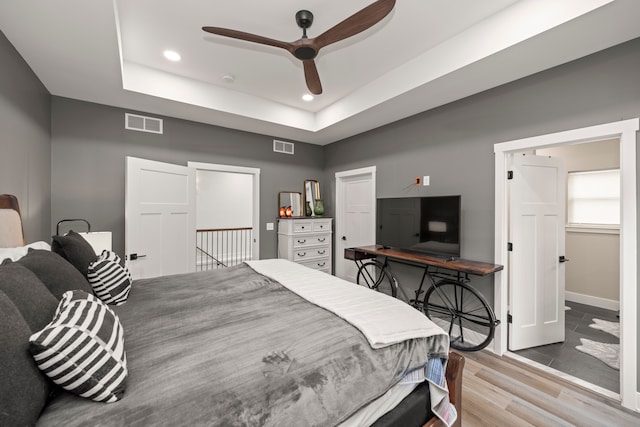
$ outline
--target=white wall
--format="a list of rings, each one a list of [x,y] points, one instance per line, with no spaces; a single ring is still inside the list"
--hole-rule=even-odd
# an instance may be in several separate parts
[[[248,174],[202,170],[197,170],[196,180],[197,190],[197,202],[196,225],[198,230],[207,229],[239,228],[252,227],[252,215],[253,211],[252,200],[253,176]]]

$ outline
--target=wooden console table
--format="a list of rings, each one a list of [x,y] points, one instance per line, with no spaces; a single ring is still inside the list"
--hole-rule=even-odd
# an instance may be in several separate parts
[[[451,348],[464,351],[476,351],[486,347],[493,338],[496,326],[501,322],[496,319],[493,310],[481,293],[469,285],[469,275],[485,276],[504,269],[502,265],[450,257],[439,257],[401,249],[374,245],[344,249],[344,257],[354,261],[359,268],[355,282],[397,298],[397,291],[404,292],[390,266],[389,261],[422,268],[423,272],[419,287],[415,292],[415,298],[411,299],[405,295],[410,305],[426,314],[433,321],[449,334]],[[427,278],[431,284],[423,291],[423,286]],[[422,292],[426,292],[422,301]]]
[[[417,252],[410,251],[397,248],[386,248],[380,245],[367,246],[350,248],[345,249],[344,258],[349,259],[354,261],[382,256],[397,261],[426,266],[438,267],[462,273],[483,276],[494,273],[503,269],[502,265],[463,259],[459,258],[449,259],[421,254]]]

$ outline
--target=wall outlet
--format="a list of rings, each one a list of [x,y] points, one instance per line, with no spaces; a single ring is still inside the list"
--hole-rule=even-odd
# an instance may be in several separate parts
[[[266,223],[266,229],[267,231],[271,231],[274,230],[274,223]]]
[[[423,186],[429,186],[430,184],[430,176],[423,176],[422,183]]]

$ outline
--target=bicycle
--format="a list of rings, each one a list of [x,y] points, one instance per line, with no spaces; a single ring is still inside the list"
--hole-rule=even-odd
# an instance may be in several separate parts
[[[463,276],[459,273],[455,275],[438,271],[429,271],[429,265],[425,265],[423,274],[419,289],[415,291],[416,297],[408,300],[410,305],[419,310],[424,312],[427,317],[450,334],[450,347],[462,351],[475,351],[483,349],[490,343],[494,336],[496,327],[500,322],[496,318],[493,310],[480,293],[468,284],[469,280],[467,273]],[[385,256],[384,263],[375,258],[364,262],[360,259],[354,259],[358,267],[358,271],[356,280],[358,284],[366,285],[370,288],[397,298],[399,291],[406,295],[388,262],[389,257]],[[418,299],[423,292],[422,288],[426,278],[430,281],[423,300]],[[416,265],[410,263],[404,262],[409,265]]]

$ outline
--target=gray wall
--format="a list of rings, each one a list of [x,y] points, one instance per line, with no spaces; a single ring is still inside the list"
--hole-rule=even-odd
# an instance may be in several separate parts
[[[640,38],[613,48],[423,113],[327,146],[325,152],[326,160],[324,177],[328,212],[334,213],[335,172],[376,165],[377,169],[377,196],[381,197],[462,194],[462,257],[491,262],[494,251],[494,144],[506,141],[636,117],[640,116]],[[479,280],[477,284],[489,299],[493,301],[493,281]],[[430,175],[430,187],[414,187],[415,176]]]
[[[495,143],[633,118],[640,116],[640,38],[561,66],[353,137],[326,147],[325,183],[334,183],[334,172],[373,165],[377,166],[377,193],[379,197],[417,195],[462,194],[463,213],[462,236],[462,257],[488,261],[493,259],[494,233],[494,164],[493,147]],[[493,279],[473,282],[493,302]],[[418,175],[430,175],[432,186],[425,188],[412,188],[411,184]],[[419,278],[415,272],[402,271],[399,280],[414,284]],[[324,197],[329,201],[334,199],[335,184],[324,187],[330,192]],[[327,204],[329,214],[334,210],[333,204]]]
[[[272,153],[272,137],[164,117],[164,135],[124,130],[124,114],[131,111],[58,97],[52,97],[52,117],[51,226],[53,231],[58,220],[69,218],[85,218],[91,223],[93,231],[113,231],[113,249],[120,254],[124,254],[124,217],[125,155],[184,165],[189,161],[193,161],[261,168],[260,258],[271,258],[277,255],[276,231],[265,231],[265,223],[276,221],[278,191],[302,191],[304,179],[321,176],[323,164],[323,147],[296,142],[294,155]]]
[[[41,240],[50,241],[50,201],[51,197],[50,178],[51,174],[50,151],[50,98],[49,93],[4,35],[0,31],[0,100],[0,194],[13,194],[18,197],[24,221],[25,239],[29,242]]]

